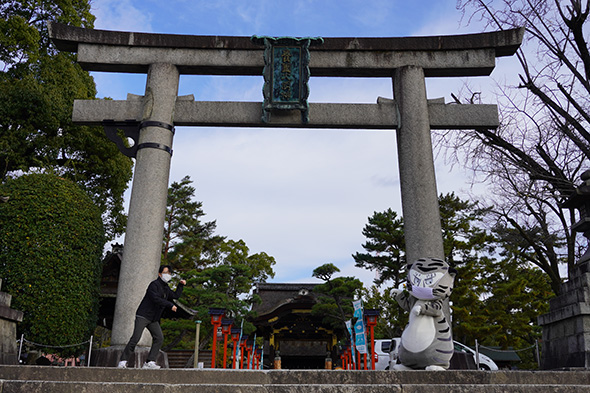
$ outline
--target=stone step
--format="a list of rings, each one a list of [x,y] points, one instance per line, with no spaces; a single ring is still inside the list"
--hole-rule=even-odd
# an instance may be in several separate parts
[[[462,385],[457,386],[441,385],[347,385],[203,385],[120,383],[47,382],[42,381],[0,381],[0,387],[3,393],[158,393],[184,393],[188,392],[211,393],[359,393],[464,393],[585,393],[590,392],[590,388],[586,385],[581,386],[571,385]]]
[[[204,369],[162,369],[158,370],[74,367],[10,366],[0,366],[0,392],[5,393],[21,392],[106,393],[164,392],[168,393],[197,391],[201,393],[218,393],[229,392],[252,393],[335,393],[343,392],[392,393],[413,393],[474,392],[478,393],[521,392],[541,393],[550,392],[567,393],[571,392],[590,393],[590,371],[502,371],[490,372],[471,370],[435,372],[421,371],[337,371],[315,370],[271,370],[267,371]]]

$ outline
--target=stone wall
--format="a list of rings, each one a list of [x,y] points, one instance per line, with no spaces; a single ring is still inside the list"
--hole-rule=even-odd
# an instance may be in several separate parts
[[[550,301],[550,312],[540,316],[538,322],[543,328],[543,341],[541,361],[543,369],[584,368],[590,369],[590,276],[587,263],[577,267],[570,280],[562,284],[562,291],[560,295]]]
[[[16,323],[23,320],[23,312],[10,308],[12,296],[9,294],[4,292],[0,292],[0,364],[18,364],[18,350],[16,328]],[[0,281],[0,288],[1,286],[1,279]]]

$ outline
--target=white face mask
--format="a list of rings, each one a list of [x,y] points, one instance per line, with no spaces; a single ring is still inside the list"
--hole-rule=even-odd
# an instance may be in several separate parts
[[[437,298],[433,295],[433,289],[428,287],[424,287],[412,286],[411,291],[412,294],[417,298],[423,300],[432,300]]]
[[[163,273],[161,277],[162,280],[166,283],[167,283],[171,280],[172,276],[171,275],[167,273]]]

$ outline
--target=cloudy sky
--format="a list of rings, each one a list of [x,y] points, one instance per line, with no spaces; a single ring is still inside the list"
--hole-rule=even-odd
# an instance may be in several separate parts
[[[310,276],[314,268],[329,262],[339,267],[344,275],[353,275],[370,285],[375,273],[355,268],[351,254],[362,251],[363,237],[361,231],[373,213],[391,208],[401,214],[401,206],[395,135],[394,131],[277,129],[246,129],[178,127],[175,134],[170,183],[190,175],[197,192],[197,199],[202,201],[207,220],[217,220],[217,233],[232,239],[244,239],[252,254],[263,251],[276,258],[274,282],[315,282]],[[455,8],[456,0],[290,0],[167,0],[93,0],[92,5],[96,29],[178,34],[246,36],[383,37],[457,34],[481,32],[484,28],[476,23],[467,26]],[[194,94],[196,101],[262,101],[262,77],[233,77],[181,76],[179,95]],[[378,96],[393,98],[391,79],[315,78],[311,77],[309,102],[375,103]],[[428,98],[444,97],[447,101],[467,83],[474,89],[486,93],[515,65],[513,59],[499,58],[492,78],[440,78],[427,80]],[[99,96],[122,100],[129,93],[144,95],[146,75],[101,73],[93,72]],[[436,158],[438,191],[466,196],[470,189],[469,174],[459,167],[449,165],[441,152]],[[494,103],[494,95],[484,95],[484,103]]]

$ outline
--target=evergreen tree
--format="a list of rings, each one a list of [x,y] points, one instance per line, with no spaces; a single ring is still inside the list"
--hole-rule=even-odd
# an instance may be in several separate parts
[[[243,319],[245,335],[252,332],[254,327],[247,319],[254,316],[251,311],[252,305],[260,301],[259,297],[251,291],[256,282],[264,282],[268,278],[274,277],[272,266],[276,263],[273,257],[269,256],[265,253],[249,254],[249,250],[243,240],[237,241],[230,240],[220,244],[219,251],[220,258],[213,263],[201,268],[197,268],[183,273],[182,278],[187,279],[187,284],[179,301],[196,311],[194,319],[205,321],[210,319],[208,312],[209,308],[224,308],[227,315],[235,319],[234,325],[240,326]],[[169,348],[192,348],[194,341],[194,322],[188,321],[182,321],[162,320],[162,328],[167,330],[169,334],[164,345]],[[205,323],[202,327],[202,333],[205,338],[202,342],[206,346],[211,336],[211,324]]]
[[[362,233],[367,239],[366,243],[362,245],[366,252],[352,254],[355,261],[355,266],[371,270],[375,270],[379,273],[379,277],[375,281],[376,285],[381,285],[384,281],[391,280],[396,288],[405,280],[404,274],[406,265],[405,256],[403,251],[405,248],[403,226],[403,219],[397,217],[397,213],[388,208],[385,212],[374,212],[373,216],[368,218],[368,223],[363,229]]]
[[[362,247],[368,252],[364,253],[355,253],[353,256],[356,266],[379,272],[379,278],[374,281],[379,286],[387,280],[392,280],[395,288],[406,281],[405,265],[409,262],[405,260],[405,251],[403,224],[403,218],[398,216],[394,211],[388,209],[383,212],[375,212],[369,219],[362,232],[367,239],[366,243]],[[491,238],[486,231],[472,224],[482,220],[488,210],[480,208],[477,204],[462,200],[453,193],[439,196],[439,202],[444,250],[447,261],[451,267],[457,267],[468,255],[485,251]]]
[[[494,289],[486,284],[488,273],[486,267],[493,265],[493,260],[486,257],[476,258],[466,258],[462,261],[461,265],[456,268],[457,274],[455,281],[454,289],[450,299],[452,311],[452,326],[454,339],[468,345],[473,345],[476,339],[480,340],[498,332],[494,325],[494,320],[490,318],[490,310],[485,309],[484,297],[489,295],[488,291]]]
[[[374,331],[376,339],[384,339],[396,337],[400,337],[404,328],[408,322],[408,314],[400,308],[394,294],[392,293],[393,287],[380,288],[374,285],[367,289],[363,289],[363,293],[362,297],[364,307],[368,309],[378,309],[380,312]]]
[[[537,323],[538,315],[549,312],[549,301],[554,295],[549,277],[540,269],[530,263],[513,258],[503,258],[489,267],[487,283],[491,295],[484,300],[484,311],[488,312],[489,320],[493,321],[494,335],[477,338],[485,346],[498,346],[504,349],[511,348],[521,349],[534,347],[537,341],[541,339],[542,329]],[[518,367],[525,368],[536,368],[537,364],[533,349],[518,353],[522,360]]]
[[[175,271],[184,272],[203,267],[211,263],[214,256],[225,237],[214,235],[216,227],[216,221],[203,222],[204,212],[202,208],[202,202],[194,200],[196,191],[189,176],[185,176],[180,182],[173,182],[168,191],[166,218],[164,225],[164,233],[162,259],[162,263],[171,265]]]
[[[353,277],[333,277],[334,274],[340,271],[334,264],[328,263],[314,269],[312,276],[325,282],[319,285],[314,288],[314,292],[318,294],[317,298],[317,302],[312,308],[312,315],[322,316],[325,324],[332,327],[336,331],[340,337],[348,336],[345,322],[353,316],[353,311],[352,300],[360,298],[361,290],[363,286],[361,281]]]
[[[480,208],[478,203],[462,200],[453,193],[439,196],[439,202],[444,251],[446,260],[449,265],[456,268],[464,264],[469,263],[469,259],[477,258],[482,254],[487,254],[490,250],[490,241],[494,239],[487,231],[481,228],[483,220],[489,209]]]
[[[131,178],[132,161],[120,153],[114,144],[109,141],[101,127],[74,126],[71,121],[74,99],[93,99],[97,93],[92,77],[76,63],[74,54],[57,52],[48,36],[47,23],[53,21],[91,28],[95,18],[90,13],[90,4],[88,0],[70,1],[39,1],[7,0],[0,3],[0,63],[3,67],[0,71],[0,162],[0,184],[18,173],[45,169],[76,182],[89,194],[104,216],[106,233],[111,237],[124,232],[125,216],[123,212],[123,194]]]
[[[472,337],[485,337],[494,333],[487,314],[484,310],[483,298],[491,288],[486,285],[488,272],[486,268],[494,263],[491,253],[494,249],[494,238],[480,227],[487,211],[479,207],[477,203],[462,200],[453,193],[439,196],[439,201],[441,216],[441,225],[443,232],[443,242],[446,260],[449,265],[457,270],[453,292],[450,300],[452,304],[452,319],[453,333],[456,340],[465,343],[472,344]]]

